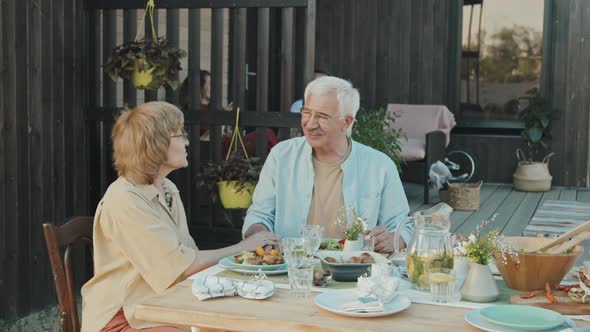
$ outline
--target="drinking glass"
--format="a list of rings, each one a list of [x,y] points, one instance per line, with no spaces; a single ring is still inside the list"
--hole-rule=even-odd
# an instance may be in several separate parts
[[[305,258],[304,242],[303,238],[283,238],[281,241],[281,246],[284,258],[289,268],[296,268],[302,265]]]
[[[304,241],[305,253],[308,258],[308,260],[313,261],[313,258],[318,250],[320,246],[324,230],[324,227],[319,225],[304,225],[301,232],[302,237]]]
[[[309,297],[310,291],[312,285],[313,279],[313,266],[308,265],[304,265],[297,268],[288,268],[288,274],[289,282],[292,296],[300,298],[305,298]]]
[[[453,292],[456,278],[452,269],[442,268],[430,268],[428,277],[429,275],[430,290],[432,297],[433,302],[443,303],[447,303],[451,297]]]
[[[375,244],[375,238],[369,235],[364,235],[362,238],[362,246],[361,250],[363,251],[374,252]]]

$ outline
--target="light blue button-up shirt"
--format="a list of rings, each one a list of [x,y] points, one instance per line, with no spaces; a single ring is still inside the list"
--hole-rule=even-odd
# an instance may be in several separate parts
[[[312,160],[312,149],[304,136],[280,142],[271,150],[261,172],[259,181],[253,195],[253,202],[247,212],[242,231],[243,235],[253,224],[262,224],[281,237],[299,237],[302,226],[306,224],[311,203],[314,181],[314,174]],[[408,202],[396,167],[393,161],[384,154],[367,146],[353,141],[350,155],[341,165],[343,173],[343,195],[345,207],[354,207],[361,218],[366,218],[369,230],[381,224],[393,232],[401,222],[400,234],[406,243],[409,242],[413,228],[407,217],[409,210]]]

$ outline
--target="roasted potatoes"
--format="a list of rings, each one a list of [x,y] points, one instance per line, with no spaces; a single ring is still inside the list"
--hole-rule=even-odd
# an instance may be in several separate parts
[[[276,264],[277,258],[278,257],[268,254],[266,255],[264,255],[262,259],[263,263],[268,265],[272,265]]]

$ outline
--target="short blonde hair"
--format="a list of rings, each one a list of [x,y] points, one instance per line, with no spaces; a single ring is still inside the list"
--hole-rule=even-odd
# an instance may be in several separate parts
[[[183,128],[184,120],[183,113],[174,105],[164,102],[149,102],[137,106],[131,110],[123,111],[117,120],[112,131],[114,166],[118,174],[137,184],[152,184],[157,177],[161,166],[166,162],[168,148],[170,144],[170,135]]]

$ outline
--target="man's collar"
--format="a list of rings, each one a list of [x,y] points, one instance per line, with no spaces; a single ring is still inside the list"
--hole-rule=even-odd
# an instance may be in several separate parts
[[[348,164],[349,165],[350,165],[352,161],[351,161],[355,156],[355,152],[357,148],[357,144],[350,136],[351,149],[350,153],[346,159],[342,163],[341,168],[346,168]],[[311,162],[313,155],[312,156],[313,150],[313,149],[305,137],[303,137],[305,141],[304,148],[303,150],[305,158],[308,158],[310,162]]]

